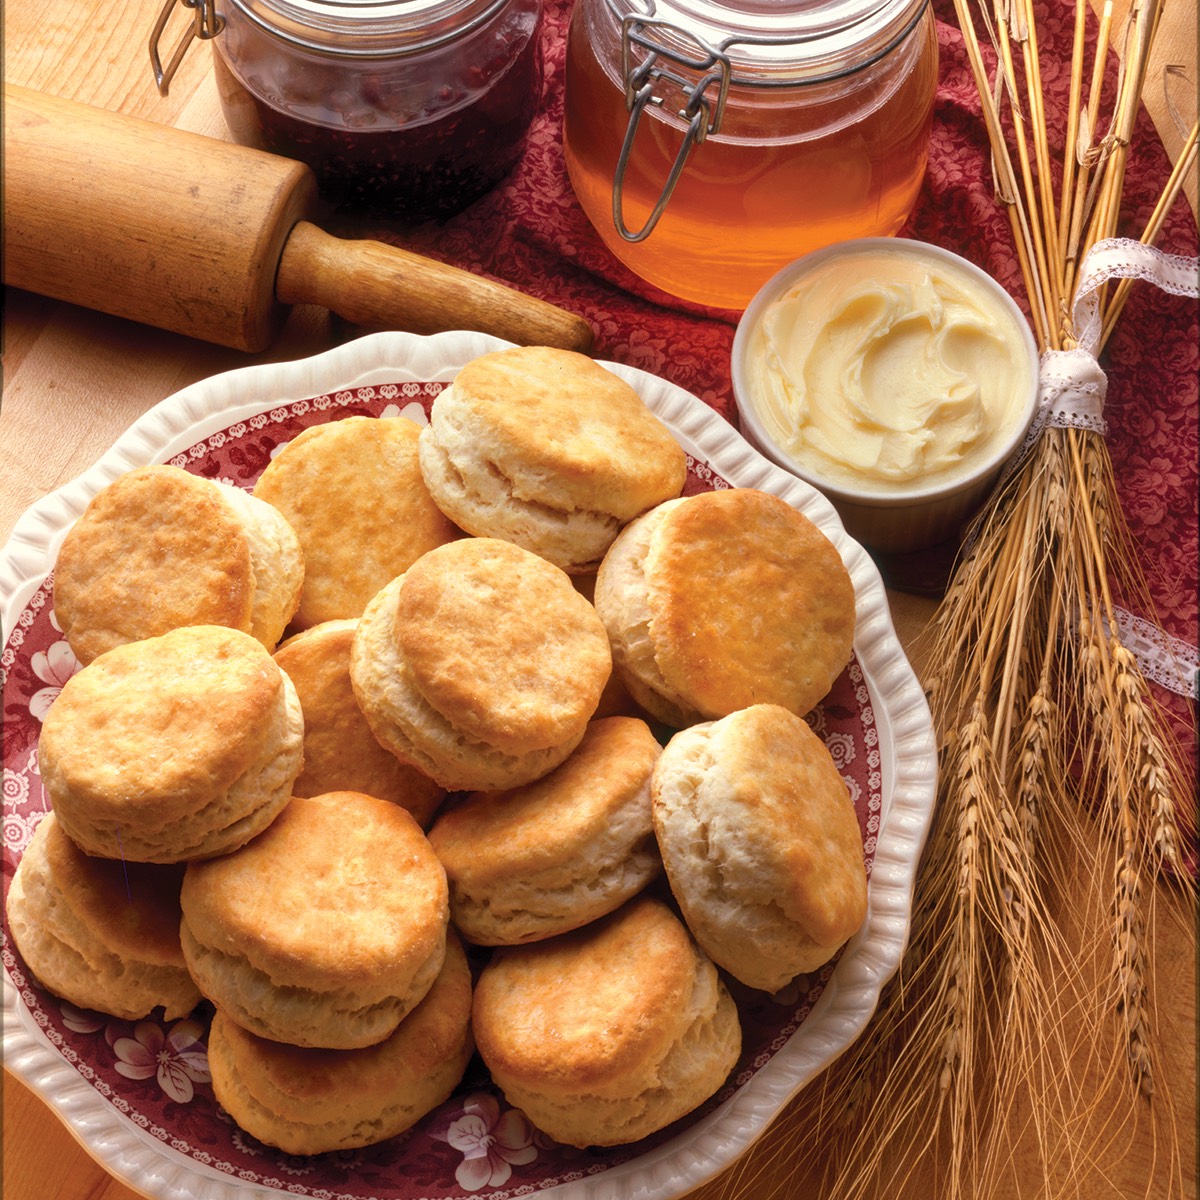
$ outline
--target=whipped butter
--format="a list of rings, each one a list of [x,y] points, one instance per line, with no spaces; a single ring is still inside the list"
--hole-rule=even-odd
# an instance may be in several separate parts
[[[852,490],[884,493],[943,486],[969,474],[1009,446],[1020,422],[1028,420],[1027,402],[1037,369],[1019,315],[996,294],[999,288],[948,261],[903,246],[826,257],[766,307],[752,333],[746,360],[750,395],[766,432],[804,473]]]

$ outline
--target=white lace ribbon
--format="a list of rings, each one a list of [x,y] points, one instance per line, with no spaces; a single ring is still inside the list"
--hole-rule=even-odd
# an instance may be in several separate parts
[[[1107,376],[1091,351],[1079,348],[1070,350],[1051,350],[1043,353],[1040,365],[1039,384],[1039,404],[1025,444],[1031,447],[1046,427],[1085,429],[1103,435],[1108,431],[1103,411],[1107,390]]]
[[[1184,640],[1173,636],[1150,622],[1118,608],[1115,613],[1121,643],[1134,655],[1143,677],[1176,694],[1200,701],[1200,652]]]
[[[1023,446],[1006,471],[1006,477],[1021,463],[1046,427],[1085,429],[1104,435],[1107,429],[1103,412],[1108,380],[1097,360],[1103,327],[1098,293],[1112,280],[1147,281],[1168,294],[1200,298],[1200,259],[1168,254],[1132,239],[1114,238],[1096,242],[1082,262],[1071,315],[1076,341],[1075,349],[1044,351],[1039,365],[1039,406]],[[1119,611],[1118,623],[1122,641],[1135,655],[1143,675],[1179,695],[1200,699],[1200,651],[1131,613]]]
[[[1099,293],[1109,283],[1116,279],[1147,282],[1172,295],[1200,297],[1200,263],[1197,259],[1168,254],[1132,239],[1112,238],[1095,243],[1081,264],[1071,316],[1077,348],[1045,351],[1040,362],[1040,403],[1025,446],[1031,446],[1045,427],[1080,428],[1104,434],[1106,430],[1103,410],[1108,381],[1097,361],[1102,333]]]
[[[1072,313],[1076,344],[1094,356],[1099,352],[1102,329],[1098,292],[1113,279],[1127,279],[1147,282],[1172,295],[1200,297],[1200,263],[1197,259],[1168,254],[1146,244],[1130,239],[1112,238],[1095,243],[1081,264]]]

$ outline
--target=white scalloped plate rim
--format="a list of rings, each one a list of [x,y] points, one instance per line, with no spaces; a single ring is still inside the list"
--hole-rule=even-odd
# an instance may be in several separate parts
[[[848,944],[813,1010],[787,1044],[723,1103],[668,1142],[593,1177],[553,1185],[535,1194],[548,1200],[674,1200],[716,1175],[749,1147],[795,1094],[852,1043],[875,1010],[882,987],[898,967],[907,940],[914,876],[932,813],[937,776],[933,728],[925,696],[896,637],[881,576],[866,551],[846,534],[832,505],[818,491],[766,460],[704,401],[659,377],[623,364],[603,363],[631,383],[686,447],[734,486],[755,487],[779,495],[814,521],[838,548],[850,572],[857,599],[855,652],[872,696],[885,772],[883,807],[864,926]],[[165,460],[240,419],[300,400],[384,382],[448,382],[465,361],[509,344],[484,334],[456,331],[429,336],[373,333],[309,358],[234,369],[191,384],[150,409],[84,474],[36,502],[18,521],[0,556],[0,616],[6,631],[48,574],[64,532],[103,486],[132,467]],[[139,1128],[98,1094],[37,1027],[6,970],[4,977],[4,1058],[6,1066],[48,1102],[88,1152],[130,1186],[157,1200],[242,1200],[289,1195],[205,1167]]]

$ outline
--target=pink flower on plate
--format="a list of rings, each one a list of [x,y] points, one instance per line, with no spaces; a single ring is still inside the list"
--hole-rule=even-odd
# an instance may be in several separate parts
[[[60,1006],[63,1022],[67,1027],[75,1032],[83,1034],[92,1034],[104,1029],[109,1020],[108,1016],[89,1010],[81,1009],[65,1001]]]
[[[419,401],[413,401],[401,407],[397,404],[387,404],[380,415],[386,418],[404,417],[420,425],[428,425],[428,418],[424,408]]]
[[[48,686],[38,690],[29,700],[30,713],[39,721],[43,720],[51,705],[65,684],[81,665],[66,640],[53,642],[45,652],[39,651],[31,655],[30,665],[36,677]]]
[[[528,1164],[538,1156],[533,1143],[533,1130],[525,1116],[517,1110],[509,1109],[501,1113],[498,1101],[488,1093],[477,1093],[468,1097],[464,1103],[462,1115],[451,1123],[446,1136],[450,1145],[463,1153],[464,1159],[455,1172],[457,1183],[467,1191],[477,1191],[485,1187],[500,1187],[508,1181],[512,1173],[512,1166]]]
[[[113,1047],[118,1059],[116,1071],[129,1079],[147,1079],[155,1075],[160,1088],[172,1099],[180,1103],[188,1103],[194,1096],[194,1082],[210,1082],[206,1051],[201,1041],[202,1027],[189,1019],[174,1023],[169,1033],[153,1022],[142,1021],[135,1026],[132,1037],[117,1038]]]

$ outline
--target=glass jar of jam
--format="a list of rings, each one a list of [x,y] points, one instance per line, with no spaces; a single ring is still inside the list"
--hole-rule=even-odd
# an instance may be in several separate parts
[[[811,0],[803,5],[782,5],[763,0],[578,0],[569,27],[563,148],[575,195],[605,244],[637,275],[670,294],[707,305],[741,310],[762,284],[784,264],[814,249],[846,239],[896,234],[908,217],[924,179],[937,78],[937,34],[928,0]]]
[[[213,46],[216,81],[229,131],[237,141],[305,162],[314,170],[321,194],[332,203],[413,223],[451,216],[484,194],[515,166],[542,93],[541,0],[180,0],[189,7],[215,8],[215,24],[206,16]],[[156,61],[160,90],[166,90]]]

